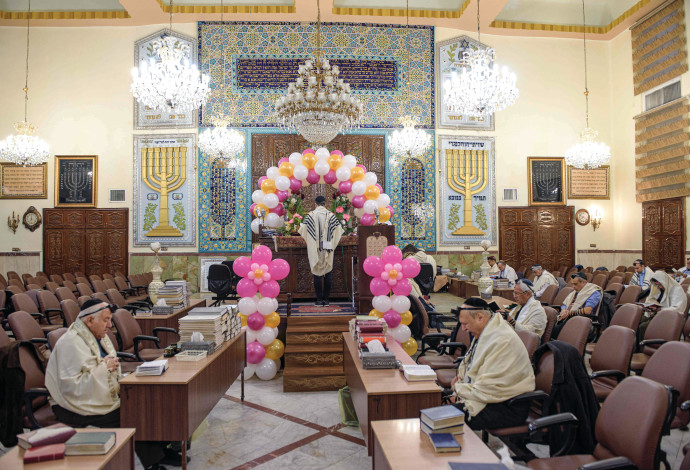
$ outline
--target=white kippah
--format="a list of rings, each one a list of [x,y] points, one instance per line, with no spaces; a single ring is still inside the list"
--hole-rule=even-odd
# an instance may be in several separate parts
[[[86,316],[94,314],[98,312],[107,308],[108,308],[108,304],[104,302],[97,304],[90,307],[80,312],[77,318],[81,319],[82,318]],[[102,306],[105,305],[105,307]]]

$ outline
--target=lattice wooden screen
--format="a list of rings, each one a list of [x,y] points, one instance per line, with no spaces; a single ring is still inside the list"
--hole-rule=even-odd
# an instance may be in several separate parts
[[[681,98],[636,117],[636,202],[642,202],[690,195],[690,107],[688,98]]]
[[[638,95],[688,71],[683,0],[673,0],[665,7],[632,29],[632,45],[634,93]]]

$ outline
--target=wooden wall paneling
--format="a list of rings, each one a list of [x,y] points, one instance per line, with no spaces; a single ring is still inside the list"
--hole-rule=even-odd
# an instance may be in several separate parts
[[[642,234],[643,240],[643,258],[647,265],[655,269],[663,269],[672,268],[684,265],[685,256],[685,197],[645,202],[643,204]]]

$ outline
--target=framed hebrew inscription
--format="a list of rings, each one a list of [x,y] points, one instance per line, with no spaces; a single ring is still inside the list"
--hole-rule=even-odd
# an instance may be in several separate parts
[[[529,205],[566,205],[564,189],[565,177],[565,165],[564,158],[560,157],[528,157],[528,183]]]
[[[588,170],[575,168],[568,165],[568,186],[567,197],[570,199],[610,199],[610,166],[604,166]]]
[[[0,163],[0,199],[47,199],[47,163],[34,166],[23,166],[10,163]]]
[[[97,156],[55,156],[55,207],[97,207]]]

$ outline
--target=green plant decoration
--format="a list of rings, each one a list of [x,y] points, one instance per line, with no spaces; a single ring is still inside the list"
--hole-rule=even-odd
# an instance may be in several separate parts
[[[458,44],[453,44],[449,49],[447,52],[448,58],[449,61],[453,62],[455,58],[456,54],[456,51],[458,47]]]
[[[148,203],[145,210],[143,229],[144,231],[148,231],[152,230],[157,221],[156,218],[155,212],[157,205],[153,203]]]
[[[449,213],[449,217],[448,226],[449,230],[453,231],[457,229],[460,222],[459,217],[460,204],[452,204]]]
[[[173,204],[174,214],[173,220],[178,230],[183,231],[187,228],[186,227],[184,205],[182,202]]]
[[[486,215],[485,210],[482,204],[476,204],[475,207],[476,213],[476,217],[475,222],[482,230],[486,231],[488,227]]]

